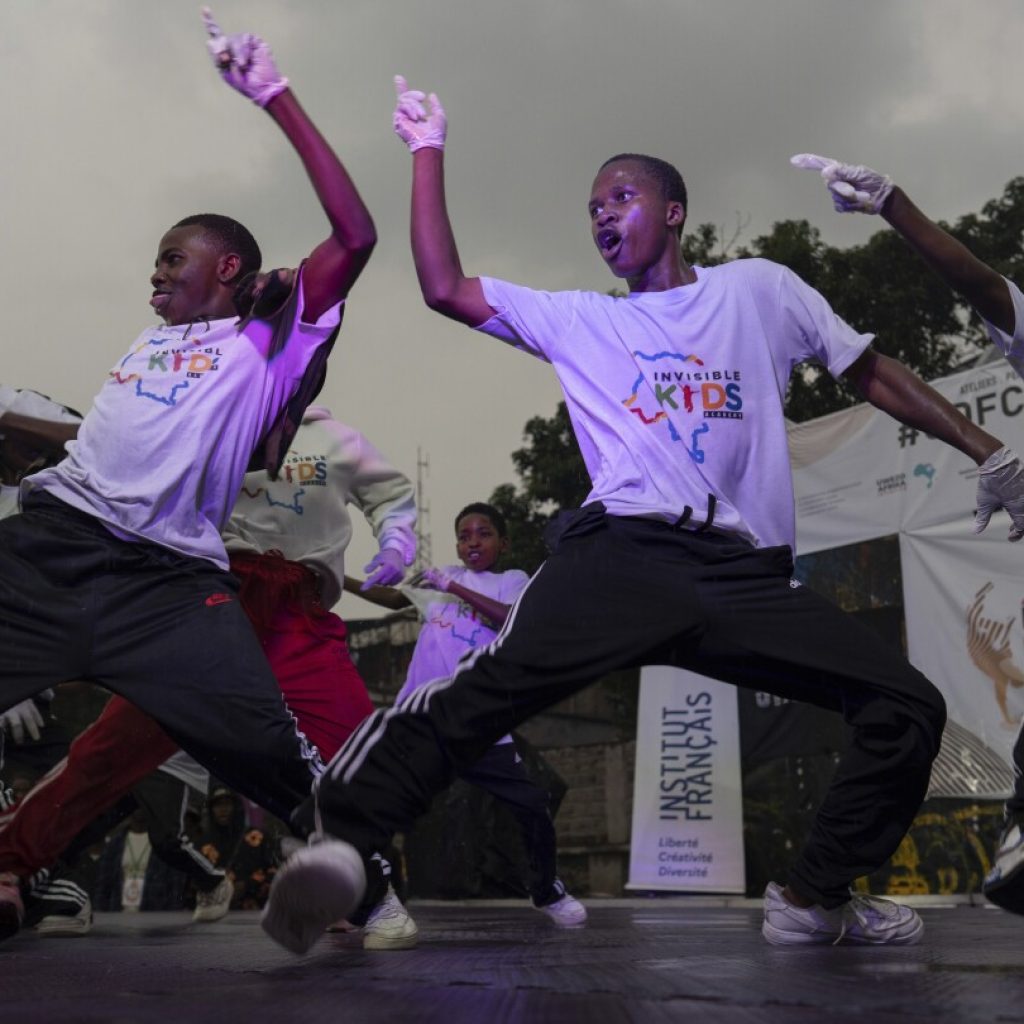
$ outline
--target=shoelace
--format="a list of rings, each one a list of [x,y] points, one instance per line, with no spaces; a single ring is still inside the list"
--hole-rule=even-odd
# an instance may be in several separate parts
[[[865,926],[872,915],[891,920],[898,916],[898,908],[889,902],[875,897],[855,894],[851,894],[851,898],[842,909],[840,931],[832,945],[840,944],[846,933],[850,924],[856,923]]]

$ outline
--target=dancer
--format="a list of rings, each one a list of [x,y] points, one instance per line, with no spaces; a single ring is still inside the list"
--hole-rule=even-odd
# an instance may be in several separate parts
[[[459,660],[478,647],[492,643],[530,577],[520,570],[495,571],[498,561],[510,547],[506,519],[493,505],[477,502],[464,507],[455,518],[456,550],[462,565],[425,569],[420,578],[401,590],[374,586],[346,577],[346,588],[373,602],[394,609],[415,606],[423,621],[404,683],[394,702],[398,707],[428,683],[454,676]],[[528,890],[534,907],[547,915],[560,928],[582,927],[588,918],[585,907],[569,893],[557,875],[556,836],[551,814],[550,795],[528,775],[511,736],[506,734],[473,765],[459,774],[463,780],[479,786],[509,807],[519,824],[529,866]]]
[[[786,885],[767,886],[763,934],[773,944],[918,942],[924,926],[911,908],[849,892],[852,881],[879,867],[897,847],[924,796],[946,714],[940,693],[873,632],[791,579],[794,514],[783,407],[786,380],[795,364],[814,357],[884,410],[962,450],[981,465],[981,483],[1024,529],[1024,474],[1017,459],[1006,463],[1002,446],[896,362],[870,350],[870,340],[839,320],[822,297],[784,267],[762,260],[741,260],[708,269],[688,266],[679,245],[686,214],[686,188],[672,165],[643,155],[620,154],[601,166],[588,198],[592,237],[604,262],[631,289],[628,298],[585,292],[546,293],[463,273],[446,208],[443,173],[446,116],[436,97],[410,91],[399,78],[394,128],[413,153],[412,248],[423,295],[429,307],[553,363],[594,488],[583,508],[562,518],[554,550],[520,597],[497,639],[462,663],[453,681],[432,684],[400,707],[371,716],[336,756],[300,813],[338,840],[312,847],[278,874],[262,922],[274,939],[297,950],[316,940],[326,913],[342,913],[364,884],[359,860],[421,814],[434,794],[514,726],[613,670],[646,663],[669,664],[842,712],[854,735]]]
[[[824,178],[837,211],[880,215],[912,246],[930,268],[972,306],[985,323],[988,336],[1018,374],[1024,377],[1024,295],[1019,287],[976,257],[970,250],[922,212],[888,176],[863,166],[846,164],[814,154],[798,154],[791,161],[795,166],[819,171]],[[1005,806],[1005,820],[992,869],[983,882],[983,891],[990,901],[1017,914],[1024,914],[1024,727],[1019,732],[1013,749],[1014,789]],[[990,498],[978,504],[980,528],[984,528],[995,508]],[[1024,535],[1015,522],[1008,538],[1016,542]],[[1005,716],[1005,696],[997,692]]]
[[[260,470],[248,474],[224,535],[233,573],[241,582],[240,601],[253,624],[288,705],[304,734],[329,758],[374,707],[349,654],[344,621],[327,610],[341,596],[345,551],[352,537],[351,505],[365,515],[380,548],[366,568],[371,586],[398,582],[415,555],[415,504],[413,483],[384,457],[361,432],[334,419],[328,409],[314,405],[307,410],[276,481]],[[145,776],[178,748],[155,722],[120,697],[113,697],[100,718],[74,741],[69,757],[37,785],[26,800],[0,818],[0,868],[24,877],[56,860],[70,841],[98,814],[118,802],[120,815],[132,809],[121,800],[136,779]],[[380,899],[352,917],[364,927],[363,944],[368,949],[412,948],[416,941],[416,925],[390,886]],[[200,892],[194,920],[211,922],[226,913],[231,896],[230,884],[213,891],[196,879]],[[178,833],[190,856],[197,853],[180,828]]]
[[[111,372],[62,462],[22,482],[22,512],[0,522],[0,608],[5,654],[0,671],[0,702],[8,706],[63,680],[88,679],[128,698],[159,722],[174,740],[224,782],[287,820],[322,767],[317,752],[297,728],[239,602],[221,536],[254,452],[274,476],[309,399],[322,381],[327,354],[339,327],[342,304],[372,252],[376,239],[372,220],[342,164],[303,111],[262,40],[250,35],[224,37],[207,10],[205,16],[213,61],[227,83],[266,110],[299,155],[329,222],[330,232],[299,269],[255,277],[262,259],[254,239],[242,225],[226,216],[203,214],[181,219],[160,239],[150,304],[165,324],[146,330]],[[17,928],[22,911],[15,879],[0,880],[0,935]]]

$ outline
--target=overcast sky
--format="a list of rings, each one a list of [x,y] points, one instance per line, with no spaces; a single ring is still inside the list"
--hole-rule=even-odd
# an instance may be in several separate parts
[[[225,31],[251,30],[266,37],[297,95],[346,162],[376,219],[381,243],[353,293],[322,399],[339,418],[361,428],[398,466],[415,478],[418,450],[430,461],[425,481],[435,563],[454,560],[451,519],[462,505],[515,478],[510,458],[529,416],[553,414],[560,393],[546,365],[430,313],[420,299],[407,246],[409,157],[390,129],[394,73],[440,95],[449,116],[448,199],[465,269],[538,287],[606,289],[614,284],[589,240],[586,207],[592,177],[604,157],[626,150],[653,152],[679,165],[690,191],[689,225],[712,221],[730,234],[739,218],[746,242],[784,218],[808,218],[834,245],[861,242],[881,226],[874,218],[835,215],[816,176],[789,168],[789,155],[810,150],[888,171],[933,216],[951,219],[978,208],[1024,168],[1024,5],[1018,0],[614,0],[221,0],[213,7]],[[148,280],[158,240],[169,225],[189,213],[214,210],[238,217],[256,233],[269,265],[295,264],[326,234],[326,224],[291,150],[268,117],[223,84],[208,63],[198,4],[150,0],[2,0],[0,110],[5,178],[0,193],[3,379],[86,410],[109,368],[151,318]],[[348,564],[357,573],[375,549],[367,530],[358,530]],[[342,612],[352,618],[375,613],[365,602],[347,597]]]

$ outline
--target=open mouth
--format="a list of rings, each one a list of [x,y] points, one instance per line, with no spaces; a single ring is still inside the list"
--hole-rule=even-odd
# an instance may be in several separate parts
[[[602,254],[606,258],[614,253],[621,243],[621,237],[615,229],[606,228],[599,231],[596,236],[596,240],[598,247]]]
[[[154,291],[149,301],[152,308],[158,312],[162,312],[170,301],[170,292]]]

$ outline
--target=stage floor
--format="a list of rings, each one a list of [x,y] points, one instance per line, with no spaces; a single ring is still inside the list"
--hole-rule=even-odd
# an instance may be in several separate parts
[[[0,946],[0,1021],[33,1024],[44,1022],[175,1022],[233,1024],[238,1021],[493,1024],[500,1022],[690,1022],[694,1024],[809,1024],[1024,1021],[1024,919],[981,905],[917,905],[927,925],[923,944],[908,948],[774,948],[760,938],[760,909],[754,902],[675,898],[588,901],[592,920],[584,930],[560,931],[523,903],[410,903],[420,929],[420,947],[408,952],[364,953],[358,935],[327,936],[304,957],[295,957],[272,944],[259,928],[255,913],[234,913],[213,925],[193,925],[186,914],[100,914],[91,935],[80,938],[45,938],[26,932]]]

